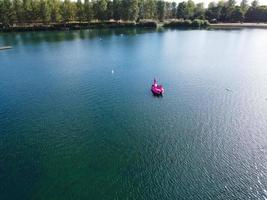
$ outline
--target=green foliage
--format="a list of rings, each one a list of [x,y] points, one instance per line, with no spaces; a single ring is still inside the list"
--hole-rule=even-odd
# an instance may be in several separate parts
[[[172,2],[171,5],[171,13],[170,17],[173,18],[177,17],[176,16],[176,10],[177,6],[176,2]]]
[[[107,4],[107,9],[106,14],[107,20],[113,19],[113,2],[112,1],[108,1]]]
[[[206,27],[210,26],[210,22],[207,20],[202,20],[204,21],[202,25],[204,27]]]
[[[82,3],[81,0],[77,0],[76,7],[77,8],[76,13],[76,17],[80,23],[81,22],[83,21],[85,16],[84,13],[84,8]]]
[[[181,19],[183,20],[172,22],[181,25],[190,24],[188,20],[192,20],[192,26],[199,27],[200,21],[194,19],[208,20],[211,22],[241,22],[245,21],[250,22],[267,22],[267,11],[266,6],[260,6],[258,0],[254,0],[251,4],[251,6],[248,5],[248,0],[241,0],[240,5],[236,7],[236,0],[221,0],[209,3],[208,8],[205,8],[203,3],[198,3],[196,4],[191,0],[180,2],[178,5],[174,2],[163,0],[78,0],[75,2],[72,0],[0,0],[0,25],[6,27],[11,26],[16,23],[38,23],[43,22],[44,24],[64,22],[65,23],[73,21],[86,22],[90,22],[99,20],[102,23],[107,20],[112,20],[139,21],[148,19],[162,21],[173,19]]]
[[[47,23],[49,22],[51,18],[50,19],[51,13],[51,9],[48,3],[48,1],[44,0],[40,0],[40,18],[41,18],[43,23]]]
[[[193,19],[195,14],[195,10],[196,8],[195,3],[191,0],[186,1],[188,2],[182,2],[178,4],[177,13],[177,18],[184,19]]]
[[[229,0],[226,2],[226,6],[230,8],[234,8],[236,3],[236,1],[234,0]]]
[[[228,0],[227,2],[219,1],[219,3],[217,4],[213,2],[209,4],[209,6],[205,14],[206,19],[207,19],[211,21],[232,22],[241,22],[245,21],[250,22],[267,22],[267,13],[266,6],[259,6],[259,4],[257,0],[252,1],[250,8],[246,1],[248,0],[242,0],[240,4],[240,6],[235,6],[235,1],[233,0]]]
[[[267,6],[256,6],[258,7],[253,8],[255,7],[250,7],[245,15],[245,20],[249,22],[261,22],[265,21],[266,23],[267,19]]]
[[[85,0],[84,3],[84,16],[86,21],[89,22],[92,20],[93,16],[93,10],[91,2],[88,1],[90,0]]]
[[[128,10],[129,8],[129,20],[135,21],[138,17],[139,12],[138,1],[139,0],[131,0],[130,3]]]
[[[187,4],[186,5],[186,19],[192,19],[194,16],[195,4],[192,0],[188,0]]]
[[[164,24],[164,27],[179,28],[201,28],[208,27],[210,24],[207,20],[195,19],[193,21],[186,19],[188,20],[173,20]]]
[[[73,20],[76,12],[74,11],[76,11],[76,7],[74,3],[70,2],[70,0],[64,0],[63,4],[61,6],[61,14],[63,22],[65,22],[65,23],[70,21]]]
[[[249,6],[248,4],[248,0],[242,0],[240,4],[241,9],[244,13],[245,12],[248,10]]]
[[[232,13],[231,20],[231,21],[236,22],[243,22],[244,18],[244,13],[240,6],[236,6]]]
[[[200,28],[202,24],[202,20],[198,19],[194,19],[192,22],[192,27],[199,28]]]
[[[113,0],[113,18],[116,20],[120,20],[121,18],[122,3],[121,0]]]
[[[159,20],[162,21],[164,20],[165,16],[165,2],[161,0],[160,0],[158,1],[157,2],[157,15]]]
[[[15,18],[15,14],[11,0],[3,0],[1,1],[0,2],[0,12],[1,10],[0,17],[0,21],[3,25],[8,27],[8,26],[12,25],[13,21],[14,23]]]
[[[153,20],[141,20],[138,24],[139,27],[152,28],[156,28],[157,26],[157,22]]]
[[[50,7],[51,11],[50,21],[53,23],[59,22],[61,20],[60,5],[60,0],[49,0]]]
[[[105,0],[98,0],[94,2],[94,8],[93,6],[96,15],[94,16],[98,19],[102,21],[106,19],[107,3],[107,1]]]
[[[206,20],[196,19],[195,18],[192,22],[191,26],[197,28],[207,27],[211,24]]]
[[[194,12],[194,18],[199,19],[205,19],[205,11],[204,4],[203,3],[200,3],[196,4],[196,6]]]
[[[156,14],[156,4],[155,0],[144,0],[144,19],[154,19]]]
[[[40,12],[40,1],[34,0],[23,0],[22,6],[23,10],[22,14],[23,16],[23,21],[26,22],[33,22],[38,20],[40,15],[41,15]]]
[[[254,0],[253,2],[252,0],[251,7],[255,9],[256,8],[259,6],[259,1],[258,0]]]
[[[186,2],[182,2],[178,4],[177,13],[177,18],[180,19],[178,18],[182,19],[185,19],[186,17],[186,9],[187,5]]]
[[[184,21],[184,25],[187,26],[191,26],[192,22],[192,21],[188,19]]]
[[[3,0],[0,0],[0,24],[3,24],[3,14],[4,10],[3,12],[4,9],[3,4]]]
[[[139,9],[138,4],[138,0],[122,0],[122,7],[124,11],[123,13],[122,11],[122,15],[121,17],[122,19],[128,21],[126,20],[135,21],[138,17]]]
[[[20,0],[14,0],[13,2],[13,6],[15,17],[15,21],[20,22],[22,22],[23,14],[22,1]]]

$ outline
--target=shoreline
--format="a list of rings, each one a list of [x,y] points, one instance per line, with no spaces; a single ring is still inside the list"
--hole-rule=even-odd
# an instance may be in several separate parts
[[[218,23],[216,24],[210,24],[210,28],[221,29],[219,28],[224,28],[228,29],[235,28],[241,29],[242,28],[256,28],[267,29],[267,23]]]
[[[143,22],[137,22],[139,23],[131,22],[99,22],[87,23],[83,22],[79,23],[78,22],[74,22],[63,24],[64,23],[50,24],[46,25],[39,23],[27,24],[23,24],[7,27],[0,27],[0,32],[23,32],[46,31],[62,31],[75,30],[90,29],[113,28],[155,28],[159,27],[170,28],[182,28],[178,25],[168,26],[168,22],[145,21]],[[254,28],[267,29],[267,23],[217,23],[215,24],[210,24],[204,27],[208,29],[210,28],[215,29],[233,29],[250,28]],[[183,28],[199,28],[195,27],[189,26]]]
[[[139,23],[131,22],[96,22],[90,23],[84,22],[78,23],[80,22],[60,23],[48,24],[46,25],[41,23],[23,24],[16,25],[8,27],[0,27],[0,32],[22,32],[43,31],[64,31],[73,30],[90,29],[111,28],[139,28],[137,27],[146,28],[157,28],[158,24],[156,22],[152,21],[146,21],[144,22],[137,22]]]

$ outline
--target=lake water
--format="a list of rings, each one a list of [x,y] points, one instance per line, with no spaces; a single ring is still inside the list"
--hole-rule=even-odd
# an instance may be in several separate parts
[[[23,199],[121,199],[158,199],[212,200],[223,199],[267,199],[267,30],[255,29],[231,30],[173,30],[116,29],[112,30],[90,30],[62,32],[16,33],[0,33],[0,45],[12,45],[13,49],[0,52],[0,200]],[[150,87],[155,76],[164,85],[165,93],[163,97],[155,97],[151,94]]]

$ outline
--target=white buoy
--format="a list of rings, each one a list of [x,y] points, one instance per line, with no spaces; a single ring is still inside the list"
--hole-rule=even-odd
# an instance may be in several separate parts
[[[114,74],[114,70],[112,70],[111,73]]]

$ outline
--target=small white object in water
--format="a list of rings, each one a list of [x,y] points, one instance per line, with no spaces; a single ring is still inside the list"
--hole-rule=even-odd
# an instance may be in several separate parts
[[[114,70],[110,71],[113,73],[111,74],[114,74]]]
[[[123,34],[120,34],[121,37],[123,37]]]

